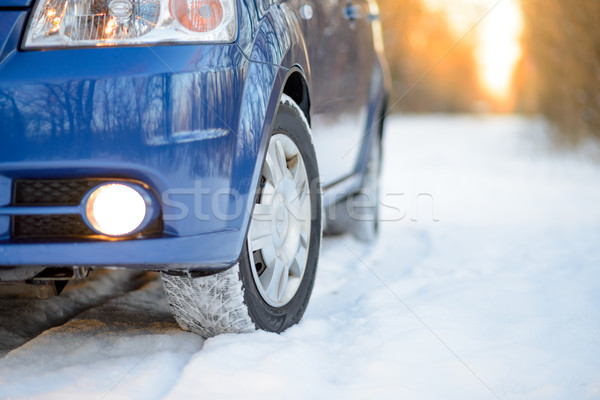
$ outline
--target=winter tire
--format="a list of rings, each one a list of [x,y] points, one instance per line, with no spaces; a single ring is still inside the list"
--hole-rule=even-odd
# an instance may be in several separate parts
[[[280,333],[296,323],[301,319],[308,304],[315,278],[321,239],[321,194],[316,157],[311,138],[310,127],[301,109],[290,97],[283,95],[272,126],[258,191],[245,245],[238,263],[226,271],[205,277],[175,276],[163,273],[162,277],[166,294],[176,320],[183,329],[208,337],[230,332],[235,333],[248,332],[258,329]]]

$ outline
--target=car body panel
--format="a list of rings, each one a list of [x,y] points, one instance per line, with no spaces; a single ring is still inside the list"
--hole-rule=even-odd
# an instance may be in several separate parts
[[[24,11],[8,11],[0,9],[0,66],[3,63],[5,58],[16,51],[21,32],[25,24],[28,12]]]
[[[29,7],[33,2],[33,0],[0,0],[0,10],[3,8],[20,8]]]
[[[279,4],[266,0],[238,1],[240,20],[238,41],[229,45],[172,45],[38,51],[18,51],[18,42],[26,21],[26,11],[0,11],[0,39],[5,43],[0,54],[0,265],[79,265],[102,266],[115,265],[146,269],[215,272],[233,264],[239,257],[247,230],[272,119],[275,114],[287,77],[294,72],[300,72],[312,92],[321,95],[313,81],[312,69],[319,61],[311,62],[302,24],[297,14],[299,5],[292,1]],[[95,177],[139,180],[150,186],[160,199],[164,221],[164,233],[158,237],[116,241],[58,241],[15,240],[11,238],[10,219],[11,190],[15,179],[74,178]],[[373,89],[367,115],[375,115],[382,104],[375,94],[386,89]],[[348,165],[346,176],[358,176],[362,170],[359,156]]]

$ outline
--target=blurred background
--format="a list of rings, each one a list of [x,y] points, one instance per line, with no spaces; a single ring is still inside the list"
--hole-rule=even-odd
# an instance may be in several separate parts
[[[600,1],[580,0],[420,0],[379,0],[383,23],[387,56],[393,79],[392,112],[487,113],[516,113],[545,116],[550,123],[555,139],[566,146],[573,146],[591,139],[600,139]]]

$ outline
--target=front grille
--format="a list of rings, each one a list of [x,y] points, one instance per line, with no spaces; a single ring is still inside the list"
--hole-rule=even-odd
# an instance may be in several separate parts
[[[41,238],[60,237],[64,238],[71,237],[85,237],[98,236],[95,232],[88,228],[80,215],[25,215],[23,216],[13,216],[13,236],[16,238]]]
[[[107,180],[101,179],[86,179],[66,180],[17,180],[14,186],[13,205],[76,205],[80,203],[85,195],[94,187],[99,184]]]
[[[15,180],[13,188],[13,206],[68,206],[79,205],[90,190],[101,183],[114,180],[95,178],[93,179],[29,180]],[[103,239],[103,237],[89,228],[84,221],[81,215],[18,215],[11,218],[12,228],[12,237],[17,239],[44,238],[57,238]],[[163,222],[161,217],[139,234],[146,236],[160,234],[163,230]]]

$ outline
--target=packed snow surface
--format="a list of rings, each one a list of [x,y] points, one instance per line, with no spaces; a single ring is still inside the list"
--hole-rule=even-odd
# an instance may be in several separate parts
[[[543,123],[516,117],[488,117],[406,116],[389,118],[382,183],[382,233],[375,245],[364,245],[347,236],[325,239],[313,297],[302,323],[279,335],[264,332],[219,336],[205,341],[178,329],[170,313],[157,275],[126,271],[101,272],[86,281],[69,286],[61,297],[44,300],[0,300],[0,399],[282,399],[600,399],[600,165],[579,153],[554,150],[548,141]]]

